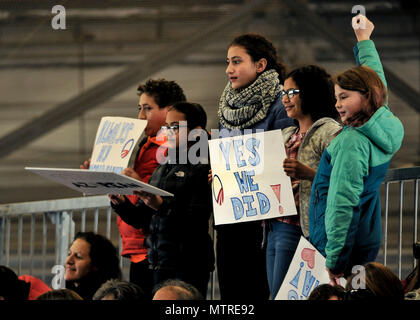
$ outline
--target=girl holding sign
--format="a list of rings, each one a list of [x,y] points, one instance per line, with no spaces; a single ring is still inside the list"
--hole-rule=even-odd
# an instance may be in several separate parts
[[[244,34],[234,39],[228,48],[226,73],[230,79],[221,96],[218,113],[220,133],[219,137],[233,136],[243,134],[246,129],[251,131],[282,129],[293,125],[293,121],[288,117],[281,101],[280,93],[283,88],[284,77],[286,73],[286,69],[284,65],[278,62],[277,52],[272,43],[262,36],[254,34]],[[217,262],[220,292],[222,299],[236,299],[263,300],[268,299],[269,293],[266,275],[262,221],[253,221],[234,224],[220,225],[216,227],[217,233]]]
[[[313,183],[309,210],[310,240],[319,251],[326,256],[326,266],[331,280],[334,281],[342,275],[350,275],[353,265],[361,265],[375,260],[381,244],[382,230],[379,188],[384,178],[391,159],[401,146],[404,133],[403,125],[398,118],[394,116],[387,105],[387,97],[386,82],[382,66],[374,44],[369,38],[375,26],[365,16],[359,15],[353,18],[353,27],[358,42],[354,51],[358,66],[337,75],[334,79],[335,85],[336,107],[342,121],[345,126],[324,152]]]
[[[179,102],[168,108],[166,123],[161,130],[168,137],[168,155],[167,162],[158,166],[149,180],[149,184],[174,194],[174,197],[163,197],[147,193],[142,191],[134,192],[141,200],[134,207],[130,202],[126,201],[119,206],[112,205],[121,218],[127,223],[136,228],[146,228],[148,232],[146,243],[148,250],[148,261],[153,273],[153,280],[155,285],[168,279],[177,279],[182,280],[196,287],[205,298],[207,294],[207,287],[210,273],[214,268],[214,257],[213,244],[209,234],[209,220],[212,208],[212,197],[207,175],[209,170],[208,159],[203,163],[194,164],[190,161],[193,157],[186,157],[186,163],[179,160],[184,151],[189,151],[191,146],[187,139],[190,132],[195,129],[205,130],[207,119],[206,113],[200,105],[186,102]]]
[[[267,250],[266,254],[267,260],[267,274],[272,298],[275,298],[286,274],[299,242],[301,235],[308,237],[309,233],[308,209],[312,183],[315,173],[324,150],[342,126],[333,119],[338,118],[338,114],[334,107],[335,101],[333,83],[331,77],[323,68],[313,65],[308,65],[294,70],[287,75],[281,95],[288,116],[296,121],[299,126],[286,128],[282,131],[285,142],[287,158],[283,162],[284,171],[291,179],[298,215],[274,219],[266,221],[268,227]]]

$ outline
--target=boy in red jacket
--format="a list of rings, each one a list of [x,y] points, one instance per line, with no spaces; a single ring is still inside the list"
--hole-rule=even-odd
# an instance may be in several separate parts
[[[139,111],[138,118],[142,120],[147,120],[147,124],[143,134],[147,136],[139,143],[139,148],[133,168],[127,168],[122,171],[123,174],[147,183],[151,175],[159,164],[157,152],[159,148],[165,141],[156,137],[160,129],[165,123],[168,107],[179,101],[186,101],[186,98],[181,87],[175,82],[162,79],[155,80],[149,79],[146,83],[138,86],[139,104]],[[153,283],[146,257],[147,251],[144,245],[145,236],[142,229],[136,229],[125,223],[118,215],[117,222],[122,239],[122,251],[121,255],[130,258],[130,282],[134,283],[140,286],[147,295],[151,295]],[[137,196],[131,195],[126,196],[116,195],[111,195],[110,200],[117,204],[126,201],[130,201],[135,205],[138,200]],[[87,161],[80,167],[87,169],[90,163]]]

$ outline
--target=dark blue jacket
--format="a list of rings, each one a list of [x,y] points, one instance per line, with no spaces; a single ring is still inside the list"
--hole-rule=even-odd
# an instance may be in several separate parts
[[[165,269],[180,272],[188,272],[188,270],[204,270],[212,271],[214,267],[214,258],[213,243],[209,234],[209,220],[212,210],[212,202],[210,185],[208,183],[208,173],[210,168],[208,164],[172,164],[168,163],[157,167],[150,179],[149,184],[174,194],[174,197],[163,197],[163,203],[156,212],[141,201],[135,206],[129,201],[117,207],[113,205],[114,209],[126,223],[136,228],[142,228],[147,232],[146,244],[148,251],[148,260],[151,268],[157,270]]]

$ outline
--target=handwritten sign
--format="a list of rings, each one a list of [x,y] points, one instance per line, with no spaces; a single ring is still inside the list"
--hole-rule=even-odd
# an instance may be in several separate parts
[[[214,216],[216,225],[259,220],[297,214],[290,178],[285,174],[281,164],[286,156],[281,130],[275,130],[264,132],[254,133],[232,137],[209,140],[209,147],[213,180],[212,187]]]
[[[96,171],[102,171],[120,173],[123,169],[127,167],[132,153],[136,145],[138,140],[147,124],[147,120],[143,120],[121,117],[103,117],[99,125],[96,136],[92,153],[90,166],[89,170]]]
[[[135,190],[142,190],[154,194],[164,196],[173,196],[173,194],[126,176],[120,174],[123,169],[127,167],[134,148],[136,145],[148,121],[129,118],[119,117],[103,117],[98,128],[92,153],[90,166],[89,170],[79,169],[47,168],[42,168],[26,167],[25,169],[66,186],[82,193],[89,195],[112,194],[131,194]]]
[[[113,172],[97,172],[88,170],[76,169],[58,169],[46,168],[26,167],[25,169],[38,174],[48,179],[62,184],[72,189],[89,195],[112,194],[132,194],[133,190],[140,190],[162,196],[173,196],[173,194],[160,189],[127,176],[118,174]]]
[[[302,236],[283,282],[276,296],[275,300],[306,300],[314,288],[321,284],[329,283],[329,278],[328,273],[325,268],[325,263],[326,259],[320,254],[312,244],[303,237]]]

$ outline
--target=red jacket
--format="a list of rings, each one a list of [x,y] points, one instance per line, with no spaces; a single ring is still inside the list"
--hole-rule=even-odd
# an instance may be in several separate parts
[[[135,262],[139,262],[145,259],[147,254],[147,249],[144,244],[145,236],[142,229],[137,229],[127,224],[117,215],[117,222],[122,240],[122,251],[120,255],[130,257],[131,261]],[[134,164],[134,169],[140,177],[143,182],[148,182],[151,175],[159,164],[156,155],[159,148],[166,141],[157,141],[155,137],[148,137],[146,141],[141,142],[142,145],[136,157],[136,160]],[[138,202],[138,197],[133,195],[128,195],[127,197],[134,204]]]
[[[36,300],[37,297],[45,293],[46,292],[53,290],[52,289],[42,281],[39,279],[29,275],[22,275],[18,277],[18,278],[30,284],[30,289],[28,297],[28,300]]]

